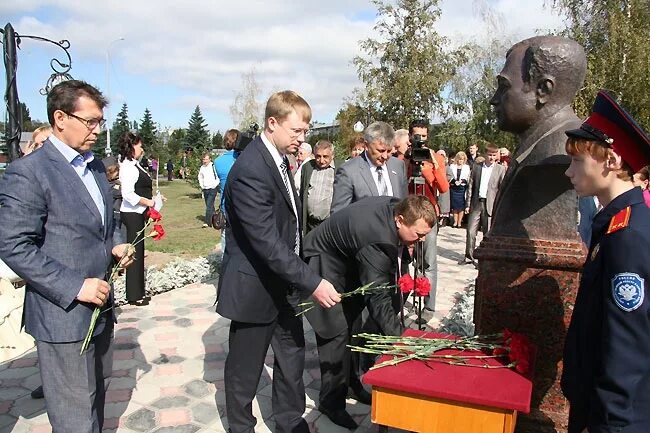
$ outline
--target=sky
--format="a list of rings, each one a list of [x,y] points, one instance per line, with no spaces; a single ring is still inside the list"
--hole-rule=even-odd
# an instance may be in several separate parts
[[[229,109],[242,86],[242,75],[253,70],[261,89],[259,101],[263,105],[270,94],[276,90],[291,89],[301,94],[312,106],[314,120],[331,123],[344,101],[360,83],[351,59],[360,54],[359,41],[374,35],[377,8],[368,0],[293,0],[148,0],[120,1],[92,0],[1,0],[0,14],[19,34],[45,37],[54,40],[69,39],[72,64],[70,75],[99,87],[111,102],[106,118],[112,123],[123,103],[127,102],[130,120],[140,120],[146,107],[161,128],[186,127],[194,108],[199,105],[210,130],[222,132],[234,126]],[[450,47],[469,41],[481,42],[491,30],[481,17],[481,11],[488,9],[498,18],[501,33],[513,40],[524,39],[545,30],[563,28],[563,19],[548,7],[549,0],[440,0],[441,14],[435,29],[448,38]],[[64,52],[54,45],[23,38],[18,53],[17,81],[19,98],[28,105],[32,119],[46,120],[45,97],[39,93],[52,72],[48,63],[53,56],[65,61]],[[0,82],[4,90],[6,81],[4,70]],[[0,115],[6,117],[3,105]]]

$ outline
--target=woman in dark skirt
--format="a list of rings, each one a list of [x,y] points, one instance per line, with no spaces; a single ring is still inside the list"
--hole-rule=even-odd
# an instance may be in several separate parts
[[[450,190],[451,212],[453,216],[452,227],[460,228],[461,226],[466,207],[465,198],[466,190],[468,185],[470,173],[470,168],[467,164],[467,157],[464,151],[459,151],[454,158],[454,162],[449,166],[449,170],[453,176],[450,182]]]
[[[127,242],[132,243],[136,240],[137,233],[143,229],[145,224],[145,215],[147,208],[155,206],[152,197],[152,182],[151,178],[145,169],[141,167],[138,161],[144,153],[142,141],[138,133],[126,132],[119,138],[120,168],[119,177],[123,201],[120,209],[122,222],[126,228]],[[130,304],[139,305],[144,305],[148,302],[143,299],[145,295],[144,262],[144,242],[140,242],[135,248],[134,262],[126,270],[126,299]]]

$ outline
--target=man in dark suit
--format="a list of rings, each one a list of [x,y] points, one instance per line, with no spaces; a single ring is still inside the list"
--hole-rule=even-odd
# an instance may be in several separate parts
[[[303,254],[310,267],[333,283],[339,291],[344,292],[372,282],[376,284],[395,284],[396,278],[407,265],[401,263],[403,248],[423,239],[430,232],[436,221],[435,208],[425,196],[410,196],[400,201],[392,197],[382,196],[365,198],[334,214],[306,236],[304,241]],[[350,362],[350,351],[346,348],[353,325],[363,309],[367,307],[372,328],[386,335],[400,335],[402,331],[394,299],[395,291],[387,291],[376,294],[352,297],[330,309],[315,308],[305,313],[316,334],[321,372],[321,384],[319,410],[337,424],[353,430],[358,426],[345,409],[349,380]]]
[[[296,185],[299,186],[299,193],[302,204],[303,232],[303,236],[316,227],[330,215],[330,211],[333,192],[333,186],[336,167],[340,167],[343,161],[334,161],[334,147],[332,143],[326,140],[320,140],[314,145],[313,152],[313,159],[306,161],[301,165],[300,172],[300,177],[296,181]]]
[[[392,156],[394,132],[391,126],[383,122],[374,122],[367,127],[364,132],[364,138],[366,145],[366,150],[357,158],[353,158],[344,163],[338,170],[335,177],[331,213],[334,213],[365,197],[386,195],[398,198],[405,198],[407,194],[407,180],[404,162]]]
[[[486,235],[491,226],[491,220],[496,196],[503,181],[506,171],[505,167],[496,162],[499,155],[499,150],[496,145],[489,143],[486,148],[486,154],[484,162],[475,166],[472,170],[466,194],[466,207],[465,212],[469,214],[466,232],[466,249],[465,256],[458,264],[463,264],[468,261],[476,265],[473,254],[474,252],[477,233],[480,225],[482,232]]]
[[[230,320],[229,349],[225,367],[226,406],[229,429],[232,433],[249,433],[254,431],[256,420],[252,413],[252,405],[269,345],[274,349],[274,364],[272,406],[276,424],[276,433],[306,433],[310,430],[302,415],[305,409],[305,396],[303,380],[305,342],[301,316],[296,316],[299,298],[311,296],[323,307],[331,307],[340,301],[340,295],[328,281],[324,280],[300,259],[300,202],[290,175],[286,154],[295,152],[304,139],[311,116],[311,109],[304,99],[291,90],[272,94],[266,105],[264,132],[246,147],[231,169],[225,191],[225,201],[230,229],[227,233],[227,249],[224,256],[217,300],[217,312]]]
[[[98,433],[102,431],[105,393],[112,370],[112,341],[114,318],[110,288],[106,280],[113,255],[120,258],[127,249],[118,230],[114,231],[113,199],[102,162],[94,158],[91,150],[104,123],[103,110],[107,102],[98,90],[84,82],[73,80],[56,85],[47,96],[47,113],[54,132],[39,150],[10,164],[0,185],[0,257],[27,282],[24,310],[24,328],[36,341],[48,417],[54,432]],[[95,306],[105,306],[105,312],[100,315],[88,349],[79,355]]]

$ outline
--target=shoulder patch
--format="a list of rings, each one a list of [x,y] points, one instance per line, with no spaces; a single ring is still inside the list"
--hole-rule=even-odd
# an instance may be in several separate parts
[[[633,311],[640,307],[644,300],[644,279],[635,273],[619,273],[614,276],[611,281],[611,288],[614,301],[618,307],[624,311],[629,312]]]
[[[628,226],[631,213],[631,205],[619,211],[616,215],[614,215],[610,221],[609,228],[608,226],[607,235],[617,231],[622,229]]]

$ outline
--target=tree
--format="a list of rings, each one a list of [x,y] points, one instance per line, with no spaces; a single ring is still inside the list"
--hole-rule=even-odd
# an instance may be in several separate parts
[[[185,145],[186,135],[186,130],[181,128],[180,128],[173,131],[170,135],[169,140],[167,144],[167,149],[170,160],[171,159],[175,166],[178,166],[178,161],[183,150]]]
[[[223,148],[223,137],[222,133],[218,130],[212,137],[212,148],[216,149],[220,149]]]
[[[204,151],[208,146],[211,140],[211,136],[207,128],[207,124],[203,117],[199,106],[197,105],[189,121],[187,132],[185,138],[185,147],[193,149],[195,152],[200,153]]]
[[[231,116],[235,124],[239,130],[244,131],[249,129],[250,125],[254,123],[261,124],[262,110],[262,105],[257,101],[261,92],[261,88],[257,81],[254,67],[249,72],[241,74],[242,82],[242,88],[236,95],[233,103],[230,107]]]
[[[585,49],[588,62],[586,80],[575,101],[576,110],[580,116],[586,117],[589,113],[598,89],[608,89],[647,131],[650,127],[650,74],[650,53],[647,49],[647,42],[650,38],[650,3],[646,0],[554,0],[554,6],[565,14],[569,22],[565,35],[581,43]]]
[[[378,8],[378,21],[374,28],[379,35],[377,39],[367,39],[361,42],[360,46],[366,57],[357,56],[353,60],[361,80],[365,85],[370,100],[374,102],[380,114],[380,119],[390,123],[396,128],[404,128],[414,119],[430,119],[435,111],[442,108],[441,91],[453,75],[461,53],[457,51],[445,52],[447,40],[436,32],[434,25],[440,15],[439,0],[398,0],[394,3],[382,0],[371,0]]]
[[[34,129],[32,123],[32,121],[29,109],[24,102],[20,102],[20,106],[22,119],[22,131],[27,132],[31,131]]]
[[[157,147],[157,134],[158,132],[155,123],[153,122],[152,115],[148,108],[145,108],[144,114],[139,126],[139,134],[142,140],[144,146],[150,150],[147,153],[151,154],[154,153],[160,153]]]
[[[471,143],[480,145],[488,140],[498,146],[514,149],[516,141],[515,135],[499,130],[496,116],[489,102],[496,89],[496,77],[505,62],[505,54],[514,42],[513,37],[505,33],[504,19],[494,11],[487,1],[476,0],[474,4],[485,27],[484,33],[461,47],[463,61],[458,67],[454,76],[449,83],[449,89],[445,110],[445,121],[435,127],[430,135],[432,141],[440,148],[444,148],[451,154],[467,148]]]
[[[117,144],[120,138],[125,132],[129,132],[131,129],[131,124],[128,118],[128,108],[126,103],[123,103],[122,107],[120,111],[117,115],[112,127],[111,132],[111,149],[113,155],[117,155],[118,151],[118,146]]]

